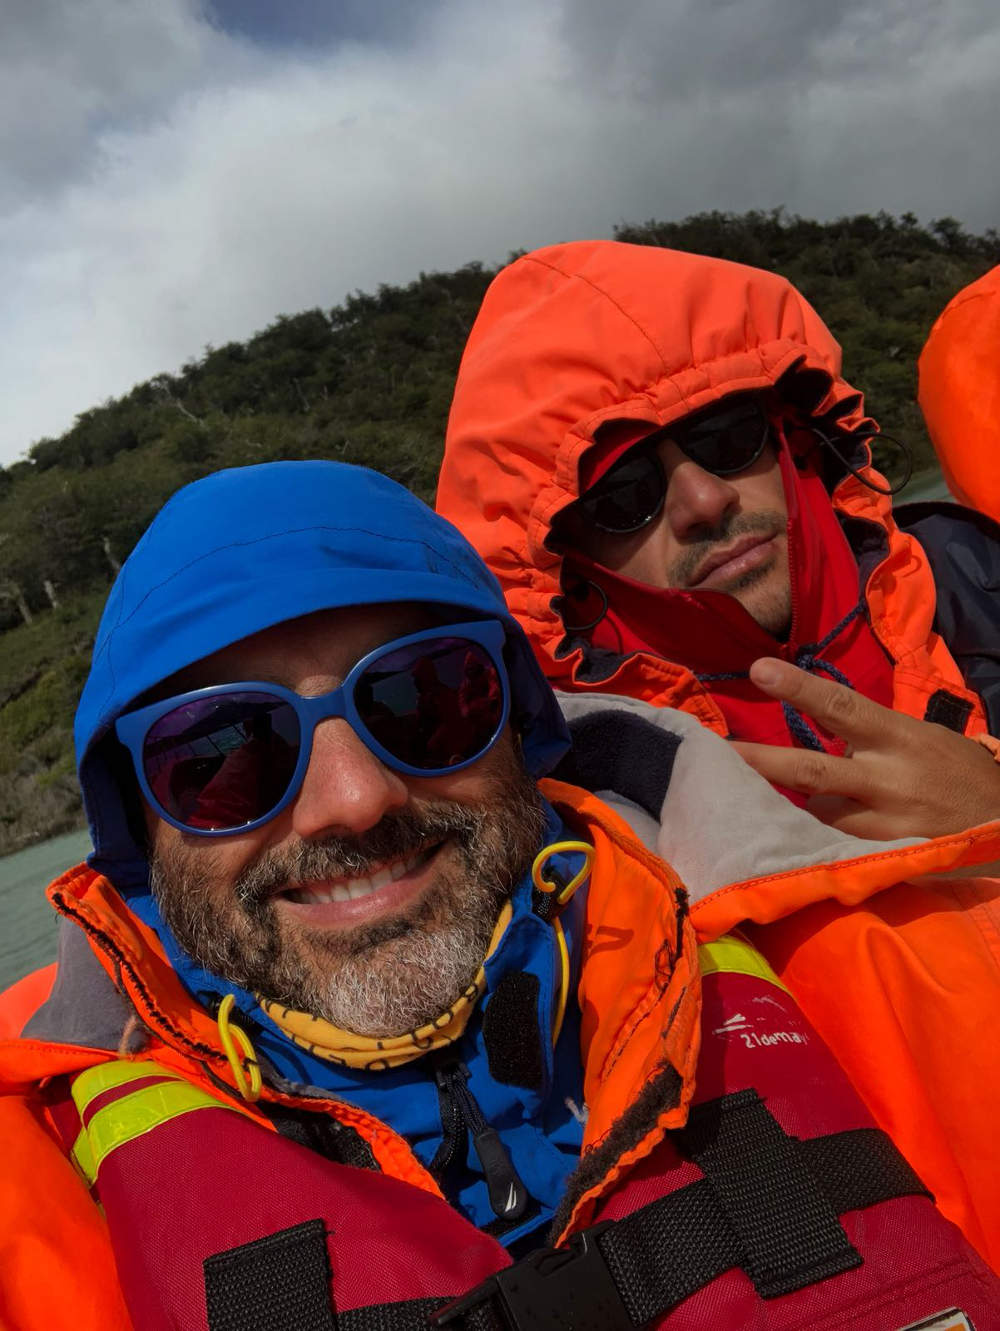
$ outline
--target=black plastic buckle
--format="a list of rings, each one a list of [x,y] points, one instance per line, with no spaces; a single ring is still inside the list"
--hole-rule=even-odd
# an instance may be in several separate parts
[[[433,1327],[461,1326],[464,1316],[485,1303],[491,1303],[501,1324],[510,1331],[634,1331],[635,1323],[631,1320],[596,1240],[613,1222],[604,1222],[572,1236],[566,1248],[544,1248],[493,1275],[473,1289],[430,1316],[429,1323]]]

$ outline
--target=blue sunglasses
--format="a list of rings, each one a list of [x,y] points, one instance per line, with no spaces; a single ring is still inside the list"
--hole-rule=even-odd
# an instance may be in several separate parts
[[[329,718],[344,718],[371,752],[390,768],[409,776],[434,777],[457,772],[489,752],[503,730],[510,712],[510,687],[503,656],[505,629],[499,621],[477,621],[424,630],[386,643],[360,659],[336,690],[311,698],[271,683],[241,682],[202,688],[156,702],[118,718],[115,733],[129,751],[144,798],[162,819],[181,831],[211,837],[252,830],[273,818],[295,799],[306,774],[316,725]]]

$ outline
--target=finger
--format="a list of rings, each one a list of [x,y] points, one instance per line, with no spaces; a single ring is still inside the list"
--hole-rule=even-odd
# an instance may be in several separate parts
[[[809,795],[833,795],[867,804],[876,797],[870,772],[854,759],[845,758],[816,751],[732,740],[731,746],[751,767],[771,783]]]
[[[775,658],[761,658],[752,665],[749,673],[751,682],[769,696],[788,702],[832,733],[848,741],[854,748],[883,747],[887,744],[904,743],[909,737],[908,719],[850,689],[831,680],[821,678]]]
[[[914,835],[913,829],[907,826],[905,818],[867,807],[853,800],[821,795],[809,800],[806,805],[806,810],[824,824],[840,832],[866,840],[884,841]]]

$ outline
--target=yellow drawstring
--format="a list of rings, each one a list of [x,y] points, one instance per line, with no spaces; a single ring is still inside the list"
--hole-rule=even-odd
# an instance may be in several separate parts
[[[230,1014],[235,1004],[235,996],[230,992],[223,999],[220,1005],[217,1020],[220,1038],[236,1083],[236,1087],[245,1101],[253,1102],[260,1098],[262,1086],[260,1067],[250,1038],[242,1028],[230,1023]],[[236,1048],[236,1043],[240,1046],[243,1056],[242,1060]]]
[[[543,879],[542,870],[547,860],[558,853],[577,852],[585,855],[584,865],[563,889],[555,899],[558,906],[565,905],[589,876],[595,854],[594,847],[581,841],[563,841],[550,844],[542,849],[535,858],[532,867],[532,881],[536,889],[544,893],[554,892],[559,884]]]
[[[552,893],[557,891],[559,885],[542,877],[542,871],[548,859],[557,853],[576,852],[584,854],[584,864],[565,887],[560,889],[554,899],[557,907],[565,906],[590,875],[595,854],[593,845],[579,841],[562,841],[545,846],[536,856],[532,866],[532,881],[535,888],[542,893]],[[552,1045],[556,1045],[564,1020],[568,999],[570,966],[567,943],[560,920],[556,917],[552,922],[556,937],[560,961],[560,992],[553,1026]]]

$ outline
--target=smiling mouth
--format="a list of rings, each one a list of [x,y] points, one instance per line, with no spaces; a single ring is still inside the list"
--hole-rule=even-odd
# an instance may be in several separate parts
[[[725,582],[731,578],[737,577],[764,562],[771,553],[771,545],[778,533],[772,533],[744,537],[728,548],[714,553],[702,564],[688,584],[688,589],[697,589],[712,580]]]
[[[435,843],[429,847],[422,847],[405,857],[389,862],[370,875],[315,883],[290,885],[279,893],[281,897],[296,904],[313,905],[359,900],[368,897],[407,875],[419,871],[439,849],[441,843]]]

